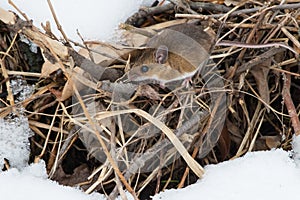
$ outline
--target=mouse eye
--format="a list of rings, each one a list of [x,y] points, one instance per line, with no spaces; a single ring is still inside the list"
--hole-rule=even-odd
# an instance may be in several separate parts
[[[146,73],[149,69],[149,67],[145,65],[144,64],[141,68],[141,72],[144,73]]]

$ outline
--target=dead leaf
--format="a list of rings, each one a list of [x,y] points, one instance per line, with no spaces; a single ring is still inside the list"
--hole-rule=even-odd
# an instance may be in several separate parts
[[[52,178],[52,180],[54,180],[58,182],[63,185],[70,186],[75,186],[82,182],[83,182],[87,181],[86,177],[88,177],[92,172],[87,165],[88,164],[83,164],[74,169],[74,171],[72,174],[68,174],[64,171],[62,166],[60,164],[58,167]]]
[[[264,103],[265,104],[269,105],[270,101],[270,92],[268,84],[268,76],[269,70],[268,66],[272,65],[271,64],[271,59],[269,59],[267,60],[259,65],[260,66],[255,66],[251,69],[251,73],[254,77],[256,81],[259,94]],[[269,113],[269,108],[267,105],[266,107]]]
[[[45,60],[45,61],[42,67],[41,72],[41,78],[49,77],[50,75],[51,74],[61,68],[59,64],[59,63],[52,64],[54,63],[52,63],[46,59]]]
[[[6,24],[10,24],[11,25],[15,24],[16,18],[16,16],[11,12],[5,10],[0,7],[0,20]]]
[[[72,70],[67,70],[68,76],[69,78],[70,76],[71,80],[67,80],[67,81],[62,91],[61,97],[57,100],[63,101],[67,99],[72,96],[74,91],[73,90],[73,83],[79,92],[80,91],[85,88],[87,87],[79,81],[76,79],[80,77],[84,78],[88,78],[89,77],[85,77],[89,74],[85,73],[85,71],[78,67],[76,67]],[[76,78],[72,78],[75,77],[76,75]]]

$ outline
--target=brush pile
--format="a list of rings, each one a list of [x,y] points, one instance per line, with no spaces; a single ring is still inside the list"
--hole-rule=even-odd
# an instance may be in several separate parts
[[[58,40],[49,26],[45,26],[43,31],[36,29],[29,20],[24,21],[16,14],[0,9],[0,53],[1,62],[0,91],[0,116],[4,118],[20,114],[27,116],[31,129],[35,134],[31,139],[31,162],[37,162],[40,158],[46,161],[49,177],[65,185],[80,186],[87,192],[98,191],[106,194],[112,199],[126,190],[136,198],[144,199],[167,188],[181,188],[194,182],[204,174],[203,166],[239,157],[250,151],[278,148],[290,149],[292,135],[300,135],[300,125],[298,116],[300,99],[299,62],[300,45],[299,41],[300,3],[286,1],[282,4],[278,0],[268,4],[263,1],[185,1],[177,0],[167,4],[158,1],[148,8],[142,8],[119,27],[123,30],[121,39],[115,44],[91,41],[85,41],[78,52],[71,47],[78,44],[66,38],[62,28],[63,41]],[[187,88],[178,83],[163,86],[154,82],[149,83],[128,81],[126,74],[146,51],[145,42],[160,31],[172,25],[192,23],[200,27],[211,29],[217,36],[209,61],[201,71],[193,76],[191,83]],[[12,82],[18,82],[22,88],[29,85],[35,86],[27,96],[12,86]]]

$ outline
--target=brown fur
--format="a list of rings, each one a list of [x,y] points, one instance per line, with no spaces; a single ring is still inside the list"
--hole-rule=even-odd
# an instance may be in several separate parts
[[[215,36],[208,33],[199,27],[191,24],[180,24],[163,30],[149,40],[147,44],[147,48],[141,54],[134,64],[128,75],[129,79],[138,81],[152,79],[164,82],[170,82],[170,81],[183,79],[196,73],[199,68],[205,64],[208,59],[214,43],[215,41]],[[162,44],[168,47],[168,57],[166,63],[157,63],[155,56],[157,50]],[[142,65],[150,68],[147,72],[141,70]]]

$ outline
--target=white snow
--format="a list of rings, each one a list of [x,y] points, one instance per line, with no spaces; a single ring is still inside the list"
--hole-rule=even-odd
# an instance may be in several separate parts
[[[293,152],[293,157],[298,165],[300,165],[300,135],[299,136],[295,136],[293,137],[292,146],[293,150],[294,154]]]
[[[170,199],[174,200],[178,199],[233,200],[237,199],[250,200],[263,200],[270,199],[274,200],[291,199],[299,199],[300,177],[300,171],[298,166],[291,157],[289,152],[278,149],[278,150],[250,153],[246,154],[244,157],[214,165],[205,166],[205,174],[203,178],[196,183],[183,189],[177,190],[173,189],[162,192],[154,197],[154,199]],[[27,167],[28,153],[29,155],[28,142],[28,137],[32,134],[29,129],[27,121],[22,116],[9,121],[0,119],[0,163],[2,168],[2,163],[4,157],[10,159],[12,166],[18,168],[13,168],[5,172],[0,172],[0,195],[2,199],[25,200],[23,199],[39,200],[41,199],[46,200],[50,199],[63,200],[68,199],[77,200],[98,200],[105,199],[103,195],[96,194],[88,195],[75,188],[62,186],[52,181],[48,181],[44,163],[33,164]],[[127,1],[113,0],[106,1],[92,0],[85,1],[77,0],[52,0],[53,5],[60,22],[68,37],[76,41],[80,41],[76,33],[77,28],[85,39],[89,39],[108,40],[112,38],[115,30],[120,22],[122,22],[135,11],[136,11],[142,2],[148,4],[152,2],[151,0],[125,0]],[[56,35],[61,36],[57,30],[47,5],[46,0],[14,0],[14,3],[33,20],[35,25],[40,27],[40,22],[45,23],[48,19],[51,23],[51,26]],[[293,143],[296,161],[298,162],[300,157],[300,137],[295,137]],[[0,7],[13,10],[5,0],[1,0]]]
[[[80,200],[98,200],[105,199],[103,195],[98,194],[94,193],[90,195],[88,195],[77,189],[69,187],[62,186],[55,182],[47,179],[46,180],[47,176],[44,163],[42,162],[38,164],[33,164],[27,167],[23,171],[19,171],[16,169],[12,169],[8,171],[0,173],[0,193],[1,199],[21,200],[25,200],[29,199],[34,200],[41,200],[39,199],[48,200],[61,200],[65,199]]]
[[[25,167],[28,161],[30,152],[29,145],[29,139],[27,139],[33,135],[33,133],[29,127],[27,118],[23,116],[12,116],[5,120],[0,117],[0,167],[2,167],[4,163],[4,158],[8,159],[12,167],[16,167],[20,169]]]
[[[263,200],[270,199],[274,200],[291,199],[297,199],[299,195],[300,179],[300,171],[293,159],[290,158],[290,153],[279,149],[275,150],[249,153],[242,157],[231,161],[227,161],[216,165],[210,165],[205,167],[205,174],[203,178],[196,183],[185,188],[177,190],[171,189],[154,196],[154,200],[179,200],[183,199],[196,200],[200,199],[213,200],[254,200]],[[46,179],[46,175],[44,163],[34,164],[24,168],[21,172],[15,169],[0,173],[0,194],[3,199],[8,199],[21,200],[25,199],[38,200],[42,197],[44,200],[51,199],[61,200],[68,199],[79,200],[92,199],[90,200],[99,199],[97,200],[105,199],[103,195],[97,194],[87,195],[77,189],[59,185],[55,182]]]
[[[300,169],[298,168],[288,152],[279,149],[277,150],[265,151],[249,153],[242,157],[231,161],[227,161],[216,165],[210,165],[205,168],[205,176],[195,184],[179,190],[174,189],[162,192],[154,197],[154,200],[178,200],[183,199],[196,200],[200,199],[211,200],[255,200],[263,200],[270,199],[275,200],[290,199],[294,199],[299,196],[300,178]]]
[[[113,38],[113,34],[119,23],[124,21],[129,16],[139,9],[139,7],[143,1],[141,0],[128,0],[124,1],[116,0],[103,1],[95,0],[89,0],[85,1],[79,0],[51,0],[54,9],[59,21],[68,37],[80,43],[80,39],[77,34],[76,30],[78,29],[81,35],[86,39],[95,40],[108,40]],[[61,34],[57,30],[54,20],[47,2],[47,0],[14,0],[14,2],[21,11],[25,13],[29,19],[33,19],[34,24],[39,27],[42,22],[44,25],[47,20],[51,23],[51,28],[57,37],[62,38]],[[20,16],[20,14],[7,3],[7,0],[0,0],[0,7],[1,7],[7,10],[12,10]],[[148,0],[145,3],[152,1]]]

